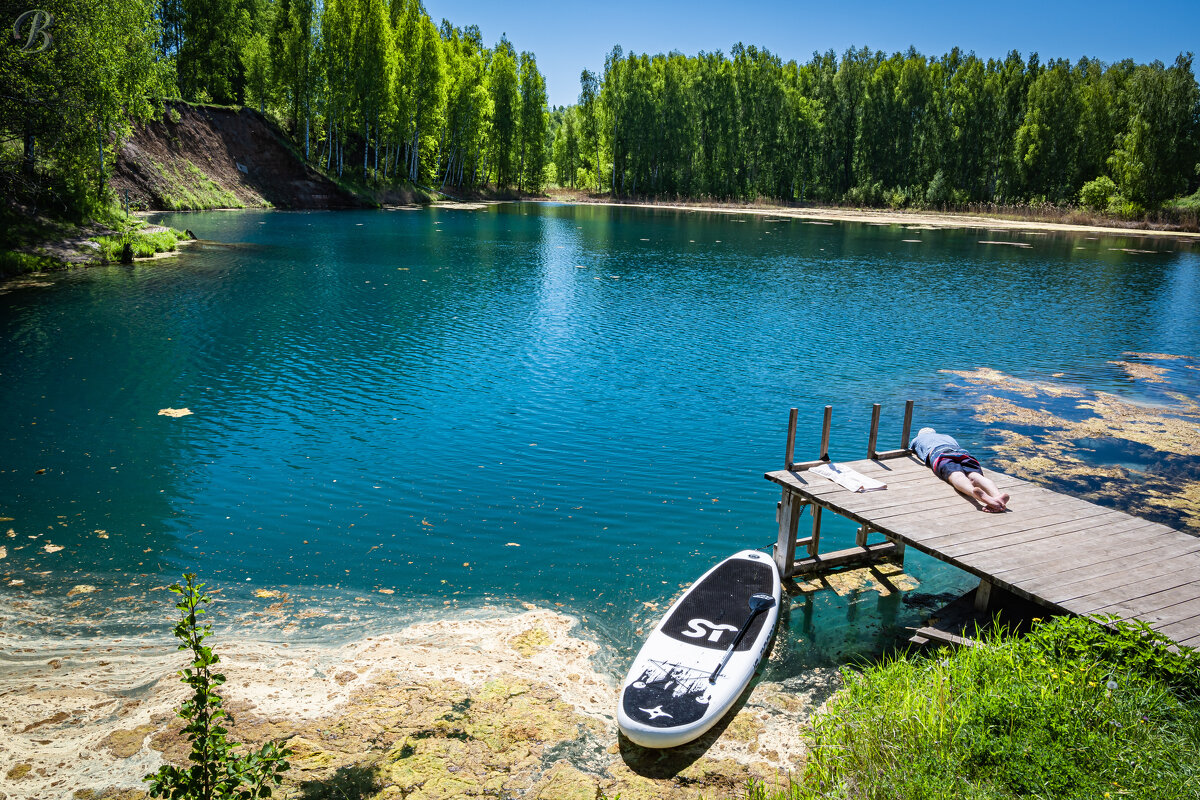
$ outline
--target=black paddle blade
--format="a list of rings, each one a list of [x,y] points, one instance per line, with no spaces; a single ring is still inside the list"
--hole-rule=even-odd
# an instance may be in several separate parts
[[[749,609],[754,612],[761,611],[771,607],[775,604],[775,600],[773,596],[765,593],[757,593],[750,597],[748,603]]]

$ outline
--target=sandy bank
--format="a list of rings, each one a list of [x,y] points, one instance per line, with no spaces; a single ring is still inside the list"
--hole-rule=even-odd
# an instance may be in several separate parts
[[[885,210],[840,208],[799,208],[776,206],[751,206],[741,205],[670,203],[664,202],[648,203],[596,201],[575,197],[558,197],[553,201],[571,204],[660,209],[790,218],[818,222],[853,222],[877,225],[901,225],[916,229],[983,229],[1008,232],[1050,232],[1164,238],[1188,241],[1200,241],[1200,233],[1086,225],[1028,220],[1019,220],[973,215],[915,211],[909,212]]]
[[[733,796],[752,778],[771,782],[802,765],[801,723],[830,692],[835,679],[829,671],[757,686],[737,714],[693,745],[667,754],[643,750],[618,737],[614,716],[619,677],[596,669],[598,645],[576,634],[574,619],[542,609],[513,616],[416,624],[391,634],[325,647],[234,640],[219,628],[214,643],[228,680],[223,693],[235,715],[232,737],[251,744],[284,737],[295,752],[287,783],[293,793],[333,785],[358,787],[364,797],[447,798],[477,795],[541,798],[597,797],[597,793],[625,798],[680,798]],[[184,663],[171,642],[94,641],[66,652],[54,652],[53,642],[0,661],[1,799],[96,796],[141,787],[140,778],[167,759],[180,764],[187,756],[173,713],[186,692],[173,673]]]

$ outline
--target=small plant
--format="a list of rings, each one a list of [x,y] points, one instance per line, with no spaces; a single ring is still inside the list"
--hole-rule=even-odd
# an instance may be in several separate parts
[[[233,719],[223,708],[223,701],[216,688],[225,682],[225,675],[212,671],[220,658],[202,641],[213,632],[210,624],[199,625],[198,616],[207,613],[203,606],[211,599],[201,591],[205,584],[195,584],[195,574],[184,574],[186,585],[174,584],[169,590],[182,596],[176,607],[182,615],[173,632],[181,642],[179,650],[191,650],[192,664],[179,672],[182,681],[193,690],[193,695],[179,709],[178,716],[187,721],[183,731],[191,743],[190,768],[166,765],[142,779],[150,784],[149,796],[198,800],[250,800],[270,797],[273,788],[281,782],[282,773],[290,768],[287,758],[291,751],[275,742],[269,742],[257,751],[250,750],[243,755],[236,752],[239,743],[227,741],[223,719],[232,724]]]

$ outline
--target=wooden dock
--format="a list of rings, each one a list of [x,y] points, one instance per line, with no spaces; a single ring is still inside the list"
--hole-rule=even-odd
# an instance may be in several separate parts
[[[909,546],[979,577],[976,606],[985,609],[993,585],[1048,608],[1080,615],[1110,614],[1141,620],[1181,645],[1200,649],[1200,538],[1124,513],[1055,492],[1026,481],[984,468],[987,475],[1011,497],[1007,513],[984,513],[904,449],[876,454],[874,444],[879,412],[876,405],[868,459],[838,463],[887,484],[886,490],[855,493],[808,470],[827,461],[828,426],[822,446],[822,460],[800,464],[791,463],[795,413],[789,426],[788,469],[765,473],[765,477],[783,488],[778,514],[779,538],[774,555],[784,577],[890,557],[901,557]],[[821,512],[829,511],[860,524],[856,547],[832,553],[819,553]],[[813,513],[812,535],[797,541],[798,520],[806,507]],[[907,440],[912,403],[907,409],[903,438]]]

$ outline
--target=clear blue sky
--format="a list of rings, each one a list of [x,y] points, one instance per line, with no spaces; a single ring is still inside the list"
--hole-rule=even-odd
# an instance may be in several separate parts
[[[437,24],[444,18],[459,26],[477,24],[489,46],[505,33],[518,50],[533,50],[546,80],[551,105],[575,103],[579,90],[578,75],[584,67],[601,73],[605,54],[617,43],[627,52],[665,53],[675,49],[690,56],[702,50],[727,52],[736,41],[763,46],[786,60],[807,61],[814,50],[843,52],[848,46],[867,46],[890,53],[913,46],[926,55],[940,55],[956,45],[983,58],[1001,57],[1014,48],[1024,55],[1037,51],[1043,59],[1063,57],[1073,61],[1086,54],[1110,62],[1132,57],[1137,62],[1161,61],[1170,64],[1179,52],[1200,52],[1200,2],[1088,2],[1051,0],[979,3],[963,2],[783,2],[737,2],[709,0],[601,0],[592,3],[573,0],[425,0],[427,11]]]

